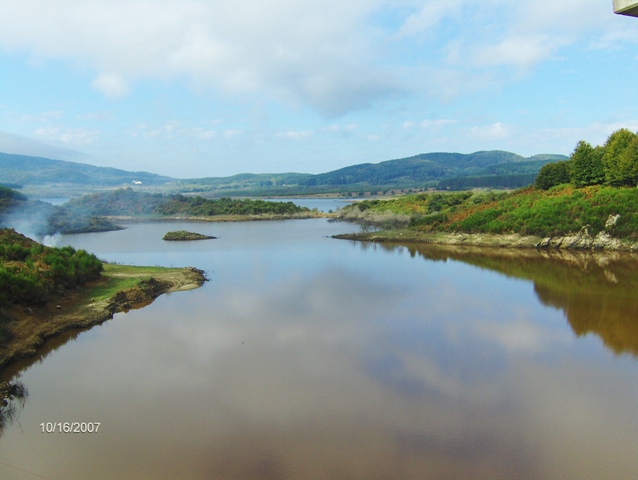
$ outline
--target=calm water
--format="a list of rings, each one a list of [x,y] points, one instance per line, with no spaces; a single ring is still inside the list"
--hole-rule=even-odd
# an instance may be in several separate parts
[[[55,341],[44,359],[24,368],[19,379],[31,392],[19,417],[0,436],[0,479],[15,480],[38,478],[8,465],[54,480],[181,479],[638,479],[638,263],[629,258],[599,260],[591,257],[546,258],[532,251],[527,255],[424,247],[367,245],[327,238],[331,234],[357,230],[356,226],[319,220],[215,224],[160,223],[134,224],[123,231],[62,237],[58,242],[95,252],[105,260],[144,265],[196,266],[207,271],[211,280],[200,289],[164,295],[143,309],[120,314],[102,326]],[[101,422],[98,434],[41,433],[41,422]],[[185,243],[161,241],[164,232],[183,228],[217,236],[217,240]]]

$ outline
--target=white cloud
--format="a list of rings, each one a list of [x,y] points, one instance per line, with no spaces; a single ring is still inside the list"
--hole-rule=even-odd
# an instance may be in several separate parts
[[[259,93],[276,100],[310,106],[330,116],[369,105],[373,101],[400,90],[399,81],[379,61],[375,35],[365,24],[366,16],[378,6],[378,2],[334,2],[242,1],[240,5],[233,1],[170,0],[113,2],[104,0],[63,1],[45,4],[36,0],[3,1],[0,23],[0,46],[10,50],[27,51],[36,57],[67,60],[87,66],[97,72],[92,87],[109,97],[120,97],[129,94],[129,85],[138,79],[157,78],[184,80],[194,85],[233,94]]]
[[[473,61],[476,66],[481,67],[491,67],[503,65],[516,67],[525,69],[550,56],[553,51],[567,43],[555,37],[540,36],[524,36],[510,35],[497,44],[483,46],[475,55]]]
[[[482,139],[502,139],[508,137],[510,132],[510,127],[502,123],[498,122],[487,126],[477,126],[471,127],[470,132],[472,136]]]
[[[360,128],[360,125],[356,123],[352,123],[344,125],[338,124],[333,124],[325,128],[324,130],[336,133],[340,133],[346,136],[354,132]]]
[[[102,93],[106,96],[112,98],[122,97],[129,94],[129,88],[126,82],[122,76],[118,74],[109,73],[105,73],[98,76],[91,84],[92,87]]]
[[[82,147],[93,143],[99,135],[99,131],[80,128],[71,129],[54,127],[44,127],[35,130],[34,134],[38,137],[48,141],[73,147]]]
[[[288,131],[284,132],[280,132],[275,135],[280,138],[285,138],[297,140],[307,138],[312,135],[312,131]]]
[[[66,146],[62,147],[38,140],[2,131],[0,131],[0,151],[7,153],[16,153],[26,155],[40,156],[73,161],[90,161],[87,155],[76,150],[70,149]]]
[[[100,121],[107,121],[115,119],[115,115],[111,113],[107,112],[88,112],[88,113],[77,115],[77,120]]]
[[[594,145],[603,145],[611,133],[625,127],[631,131],[638,132],[638,119],[628,119],[624,121],[606,123],[596,122],[580,127],[550,128],[542,129],[530,133],[524,136],[523,140],[538,152],[538,148],[543,148],[547,151],[552,145],[560,144],[564,146],[563,151],[555,152],[570,155],[579,140],[585,140]]]
[[[217,132],[213,130],[200,128],[196,128],[191,131],[191,135],[195,137],[200,140],[209,140],[213,138],[217,135]]]
[[[474,326],[475,332],[480,336],[484,338],[497,343],[504,349],[510,352],[519,352],[538,353],[548,348],[554,343],[568,343],[574,338],[567,332],[544,329],[537,323],[521,317],[510,321],[506,323],[484,321]]]
[[[43,112],[38,114],[32,115],[28,114],[24,114],[19,117],[20,121],[29,122],[48,122],[54,120],[61,119],[65,114],[61,111],[51,111],[47,112]]]
[[[425,2],[419,11],[409,16],[399,30],[399,36],[408,36],[418,34],[431,28],[441,21],[445,17],[449,15],[458,13],[463,3],[463,0],[450,0],[446,1],[434,0],[430,0]]]
[[[457,122],[453,120],[443,119],[437,119],[435,120],[424,120],[420,122],[421,129],[422,128],[426,129],[435,128],[439,128],[448,125],[454,124]]]
[[[476,25],[470,31],[474,38],[465,37],[463,53],[459,60],[464,63],[470,61],[478,68],[508,66],[524,71],[549,58],[562,48],[572,45],[582,39],[584,35],[603,36],[618,29],[611,11],[611,6],[597,0],[537,0],[529,2],[513,2],[506,5],[498,0],[486,1],[482,13],[478,18],[487,21],[484,27]],[[466,8],[469,8],[469,0],[466,0]]]
[[[525,72],[585,37],[596,48],[613,48],[638,35],[620,35],[610,6],[598,0],[536,0],[528,2],[457,0],[400,1],[380,0],[333,2],[318,1],[244,0],[240,3],[230,0],[132,0],[124,2],[101,0],[63,1],[3,0],[0,21],[0,49],[29,54],[37,63],[51,59],[70,63],[93,75],[92,87],[111,99],[129,95],[137,82],[156,79],[185,83],[198,91],[211,90],[223,97],[236,96],[284,103],[302,109],[309,108],[328,116],[337,116],[413,94],[422,94],[446,100],[511,80],[502,71],[502,66]],[[386,9],[402,20],[385,29],[370,21]],[[415,36],[423,37],[415,50]]]
[[[244,132],[243,130],[233,129],[226,129],[228,130],[224,130],[223,135],[227,138],[232,138],[244,134]]]

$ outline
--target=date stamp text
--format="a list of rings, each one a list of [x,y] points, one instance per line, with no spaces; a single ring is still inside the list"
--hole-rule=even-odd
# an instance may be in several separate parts
[[[97,433],[102,422],[44,422],[40,424],[42,433]]]

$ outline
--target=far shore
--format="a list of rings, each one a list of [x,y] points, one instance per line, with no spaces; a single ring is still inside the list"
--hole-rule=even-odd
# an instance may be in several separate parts
[[[132,223],[145,222],[187,221],[198,222],[235,222],[258,221],[322,218],[335,218],[337,214],[318,211],[310,211],[291,214],[280,214],[233,215],[195,216],[108,216],[102,217],[111,221]]]
[[[424,232],[408,229],[395,229],[370,232],[364,232],[336,235],[332,238],[369,242],[413,242],[446,245],[463,245],[483,247],[513,248],[558,249],[604,251],[617,251],[638,252],[638,242],[613,238],[607,235],[590,236],[586,229],[574,234],[557,237],[542,237],[529,235],[509,234],[475,234],[455,232]]]
[[[0,370],[17,361],[38,356],[45,342],[70,330],[87,329],[111,319],[115,313],[143,307],[149,304],[156,298],[164,293],[187,290],[200,287],[207,279],[202,271],[192,267],[181,268],[139,267],[111,264],[105,264],[101,278],[53,300],[42,307],[27,307],[16,305],[11,311],[13,339],[0,348]]]

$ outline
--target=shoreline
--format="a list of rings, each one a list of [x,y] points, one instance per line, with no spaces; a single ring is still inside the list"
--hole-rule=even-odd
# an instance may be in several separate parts
[[[199,216],[146,216],[108,216],[100,217],[113,221],[128,223],[161,222],[175,222],[179,221],[196,222],[237,222],[260,221],[292,220],[297,219],[330,218],[335,218],[336,214],[332,213],[316,211],[291,214],[275,214],[269,215],[265,214],[247,215],[218,215],[205,217]]]
[[[134,267],[121,265],[105,264],[105,270],[101,278],[57,298],[40,307],[13,306],[11,310],[13,338],[0,348],[0,374],[8,366],[19,361],[37,357],[42,346],[48,341],[70,330],[89,329],[113,318],[114,314],[144,307],[152,302],[162,294],[199,288],[207,280],[203,271],[193,267],[175,268],[147,267]]]
[[[530,235],[510,234],[475,234],[455,232],[423,232],[407,229],[385,230],[380,231],[333,235],[332,238],[366,242],[410,242],[430,244],[506,248],[560,250],[611,251],[621,251],[638,253],[638,242],[613,238],[604,232],[592,237],[584,227],[580,232],[557,237],[542,237]]]

